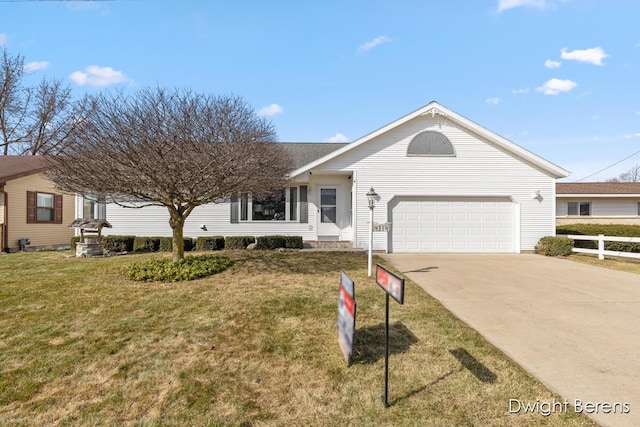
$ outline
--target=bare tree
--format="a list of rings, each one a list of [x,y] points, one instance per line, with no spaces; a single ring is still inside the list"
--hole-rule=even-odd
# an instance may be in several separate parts
[[[636,164],[636,165],[632,167],[628,170],[620,175],[619,174],[618,180],[621,182],[634,182],[632,183],[640,182],[640,164]]]
[[[3,154],[54,154],[62,148],[76,122],[75,113],[72,108],[70,88],[63,85],[61,80],[43,78],[37,86],[33,87],[24,85],[25,70],[24,65],[24,57],[20,55],[10,56],[7,50],[3,47],[0,59],[0,130],[2,141]]]
[[[77,120],[75,112],[71,107],[71,88],[62,86],[62,81],[58,79],[47,80],[43,78],[37,87],[33,88],[31,98],[32,102],[28,117],[28,124],[24,138],[20,146],[21,154],[54,154],[62,150],[70,135]]]
[[[83,118],[78,122],[71,141],[59,156],[52,157],[50,175],[60,189],[84,195],[99,195],[124,207],[162,206],[168,208],[173,238],[173,261],[184,258],[183,229],[185,221],[195,207],[209,203],[222,202],[239,193],[268,194],[280,189],[285,185],[287,172],[291,169],[289,158],[276,140],[274,128],[270,123],[258,117],[242,98],[234,96],[212,96],[194,93],[188,90],[170,90],[157,88],[141,90],[129,97],[122,92],[90,95],[83,100]]]
[[[607,179],[605,182],[629,182],[633,183],[640,182],[640,164],[637,164],[625,172],[621,173],[619,176],[612,178]]]
[[[20,55],[14,57],[10,56],[6,48],[2,48],[2,53],[0,57],[0,131],[2,138],[2,154],[8,155],[11,144],[21,140],[24,135],[24,125],[28,109],[27,108],[30,97],[29,91],[25,90],[22,82],[24,75],[24,57]]]

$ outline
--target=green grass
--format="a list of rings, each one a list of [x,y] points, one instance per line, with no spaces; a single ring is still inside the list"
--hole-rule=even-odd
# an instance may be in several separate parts
[[[184,283],[136,282],[125,278],[120,271],[125,265],[158,255],[138,255],[93,259],[68,259],[61,253],[23,253],[0,256],[0,425],[209,425],[252,426],[311,425],[329,426],[360,425],[380,426],[427,425],[590,425],[588,418],[571,413],[544,417],[540,414],[509,415],[508,399],[528,401],[560,399],[412,283],[407,280],[404,306],[391,302],[390,408],[385,409],[379,400],[383,390],[384,295],[373,279],[366,277],[366,253],[223,251],[235,264],[220,274]],[[357,315],[355,352],[352,365],[347,367],[338,348],[336,324],[339,272],[344,269],[356,283]]]
[[[640,259],[621,257],[607,257],[603,260],[599,260],[597,255],[581,254],[575,254],[575,253],[566,259],[578,262],[623,271],[640,274]]]

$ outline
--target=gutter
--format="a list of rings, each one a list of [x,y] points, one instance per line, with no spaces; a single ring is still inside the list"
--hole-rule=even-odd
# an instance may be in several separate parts
[[[2,192],[3,196],[4,204],[3,202],[4,208],[4,223],[2,224],[3,230],[3,240],[0,244],[1,247],[0,250],[4,251],[8,251],[9,246],[8,245],[8,193],[3,190]]]

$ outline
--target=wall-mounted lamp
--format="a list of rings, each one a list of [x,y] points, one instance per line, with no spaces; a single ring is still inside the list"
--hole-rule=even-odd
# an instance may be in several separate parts
[[[536,190],[535,192],[534,190],[533,199],[536,200],[541,200],[541,196],[542,197],[540,193],[540,190]]]
[[[366,194],[368,201],[368,205],[370,210],[370,214],[369,239],[368,264],[368,276],[371,277],[372,273],[372,257],[373,235],[373,211],[378,195],[372,187]]]
[[[201,224],[199,228],[204,231],[207,231],[207,228],[205,224]]]

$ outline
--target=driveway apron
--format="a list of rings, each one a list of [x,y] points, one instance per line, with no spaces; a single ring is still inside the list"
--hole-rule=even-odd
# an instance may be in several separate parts
[[[495,346],[571,404],[582,403],[583,412],[602,425],[619,426],[640,426],[640,275],[612,270],[571,261],[528,254],[387,254],[382,257],[439,301],[459,318],[476,330]],[[537,396],[530,396],[529,402],[535,403]],[[509,402],[505,402],[505,412],[509,412]],[[628,410],[621,413],[625,403]]]

